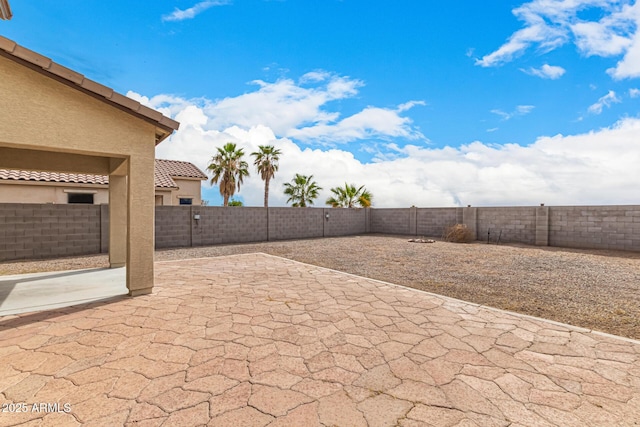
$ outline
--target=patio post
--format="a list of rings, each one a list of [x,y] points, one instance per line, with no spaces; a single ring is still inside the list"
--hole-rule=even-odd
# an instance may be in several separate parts
[[[129,158],[128,191],[128,203],[127,210],[128,214],[127,265],[127,286],[129,290],[129,295],[134,296],[152,293],[154,279],[154,216],[155,212],[154,185],[154,168],[155,160],[154,145],[149,145],[147,152]]]

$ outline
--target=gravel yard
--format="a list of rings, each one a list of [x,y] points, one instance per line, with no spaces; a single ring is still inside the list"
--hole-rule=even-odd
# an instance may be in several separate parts
[[[442,242],[429,244],[408,242],[407,236],[366,235],[358,236],[162,250],[156,252],[156,261],[216,256],[242,253],[263,252],[303,262],[411,287],[476,303],[562,322],[636,339],[640,339],[640,253],[612,251],[547,248],[518,245],[457,244]],[[73,258],[22,262],[0,263],[0,275],[30,272],[100,267],[108,266],[108,257],[101,255]]]

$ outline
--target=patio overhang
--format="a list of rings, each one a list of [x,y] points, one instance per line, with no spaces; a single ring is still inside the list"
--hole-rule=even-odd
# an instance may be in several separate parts
[[[126,280],[130,295],[150,293],[153,285],[154,217],[155,195],[154,175],[155,161],[155,146],[178,129],[179,123],[147,107],[49,59],[0,36],[0,110],[5,114],[0,114],[0,168],[105,175],[109,175],[109,253],[111,267],[127,266]]]

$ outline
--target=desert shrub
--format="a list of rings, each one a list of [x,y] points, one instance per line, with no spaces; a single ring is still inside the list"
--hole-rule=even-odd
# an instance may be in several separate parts
[[[475,237],[471,230],[468,229],[466,225],[462,224],[456,224],[445,228],[443,235],[443,240],[445,241],[459,243],[468,243],[474,241]]]

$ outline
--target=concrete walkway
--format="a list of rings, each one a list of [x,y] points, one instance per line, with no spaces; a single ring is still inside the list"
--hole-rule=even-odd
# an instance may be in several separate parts
[[[105,268],[92,269],[0,276],[0,316],[65,307],[104,299],[127,294],[126,281],[126,268],[109,269]]]
[[[214,258],[156,263],[156,287],[151,295],[30,314],[0,317],[0,398],[3,402],[0,425],[13,425],[33,421],[28,425],[271,426],[640,426],[640,343],[490,309],[414,290],[261,254]]]

